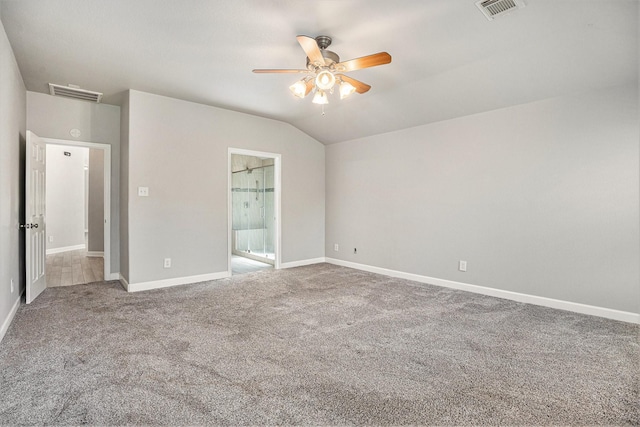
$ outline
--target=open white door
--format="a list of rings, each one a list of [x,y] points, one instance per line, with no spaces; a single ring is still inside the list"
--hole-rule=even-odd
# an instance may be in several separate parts
[[[26,231],[25,245],[26,249],[25,259],[26,273],[26,303],[30,303],[46,288],[45,269],[46,262],[45,227],[45,209],[46,147],[45,142],[31,131],[27,131],[26,146],[25,189],[25,218],[26,224],[21,225]]]

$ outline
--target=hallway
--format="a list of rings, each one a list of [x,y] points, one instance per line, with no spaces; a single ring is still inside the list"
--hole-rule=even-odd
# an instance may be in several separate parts
[[[73,285],[90,283],[104,280],[104,266],[102,257],[88,257],[86,249],[82,249],[60,253],[46,255],[46,279],[47,287],[69,286]]]

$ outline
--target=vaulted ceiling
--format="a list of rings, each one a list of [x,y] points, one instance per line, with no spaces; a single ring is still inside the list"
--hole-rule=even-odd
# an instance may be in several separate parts
[[[134,0],[1,0],[0,15],[28,90],[48,93],[48,83],[71,84],[104,93],[103,103],[119,104],[126,89],[134,89],[262,116],[290,123],[325,144],[334,143],[542,99],[638,81],[638,0],[525,0],[526,7],[489,22],[471,0]],[[391,64],[350,72],[350,76],[372,85],[371,91],[342,100],[334,93],[322,116],[320,106],[311,103],[311,98],[297,99],[287,88],[301,77],[294,74],[253,74],[253,68],[305,68],[305,55],[296,40],[296,35],[328,35],[334,39],[330,49],[346,60],[386,50],[394,57]]]

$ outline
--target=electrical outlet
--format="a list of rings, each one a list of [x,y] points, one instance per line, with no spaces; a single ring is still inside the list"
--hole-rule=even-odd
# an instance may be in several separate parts
[[[334,244],[334,251],[337,251],[335,252],[339,251],[339,246],[338,244]]]
[[[54,241],[54,239],[52,235],[50,235],[49,237],[48,235],[48,240],[50,243]]]
[[[171,258],[165,258],[164,261],[164,268],[171,268]]]
[[[463,260],[460,260],[459,263],[459,271],[464,272],[468,271],[467,270],[467,262]]]
[[[10,279],[10,283],[11,293],[15,292],[14,291],[14,282],[12,278]]]
[[[353,253],[356,254],[357,254],[357,248],[354,248]]]
[[[149,195],[149,188],[147,187],[138,187],[138,196],[143,197],[148,197]]]

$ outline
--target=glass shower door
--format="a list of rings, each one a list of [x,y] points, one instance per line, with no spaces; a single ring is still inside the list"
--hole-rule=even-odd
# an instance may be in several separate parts
[[[232,173],[232,207],[233,253],[272,264],[274,263],[274,227],[273,200],[274,196],[273,181],[273,166],[267,166]]]

